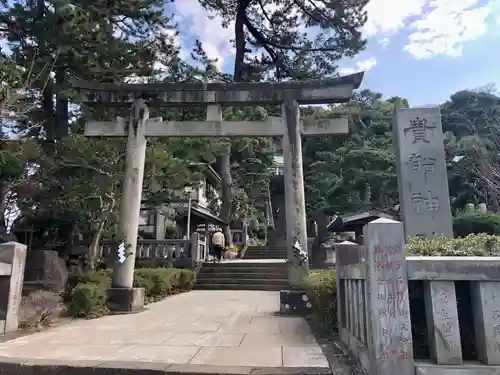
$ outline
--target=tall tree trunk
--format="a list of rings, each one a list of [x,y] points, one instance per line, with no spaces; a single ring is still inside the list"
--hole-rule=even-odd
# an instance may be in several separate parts
[[[233,78],[235,82],[239,82],[243,81],[244,61],[246,43],[244,29],[245,14],[249,1],[240,1],[238,8],[237,13],[235,24],[235,43],[236,49],[234,67],[234,73]]]
[[[7,187],[7,183],[4,181],[0,180],[0,241],[2,242],[7,241],[7,227],[5,213],[7,204],[6,199]]]
[[[220,157],[220,168],[222,192],[221,218],[229,224],[224,227],[224,233],[227,245],[232,245],[232,236],[230,228],[234,195],[233,186],[233,182],[231,174],[231,165],[230,161],[231,155],[231,144],[229,144],[226,150]],[[250,0],[240,0],[238,7],[235,25],[235,30],[236,50],[233,79],[236,82],[241,82],[243,79],[243,69],[245,49],[245,41],[244,28],[245,12]]]
[[[96,265],[96,261],[99,255],[99,247],[100,239],[102,235],[106,221],[113,212],[115,205],[115,201],[113,199],[105,209],[101,209],[101,213],[98,221],[95,226],[95,228],[91,242],[88,251],[87,255],[88,261],[88,265],[90,269],[94,269]]]
[[[54,89],[53,84],[51,80],[49,80],[43,91],[42,104],[43,111],[44,115],[44,128],[46,135],[46,139],[49,144],[54,143],[56,138],[55,133],[56,133],[53,102]]]
[[[64,69],[61,68],[57,70],[55,78],[56,80],[56,103],[55,124],[56,122],[55,131],[55,136],[57,141],[59,142],[67,136],[69,132],[69,115],[68,110],[69,102],[67,97],[64,93]]]
[[[231,150],[231,143],[229,143],[226,151],[220,158],[220,169],[222,192],[222,202],[221,206],[220,217],[229,224],[224,227],[224,233],[226,240],[227,245],[232,245],[232,236],[230,228],[230,225],[232,213],[233,200],[234,196],[233,191],[233,182],[231,174],[231,166],[230,162]]]
[[[104,229],[105,222],[106,218],[105,218],[100,221],[96,227],[96,229],[93,234],[91,242],[88,249],[87,255],[88,265],[89,269],[94,269],[96,265],[96,261],[99,255],[99,248],[100,238]]]

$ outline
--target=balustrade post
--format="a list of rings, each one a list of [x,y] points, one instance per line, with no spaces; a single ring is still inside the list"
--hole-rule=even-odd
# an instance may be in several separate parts
[[[500,316],[500,282],[496,281],[477,281],[471,283],[471,291],[473,314],[476,347],[478,352],[478,359],[482,362],[488,365],[500,365],[500,340],[498,336],[498,332],[500,327],[498,323]]]
[[[363,228],[367,261],[367,282],[368,306],[371,317],[369,326],[368,339],[370,355],[370,375],[415,375],[409,303],[406,259],[404,249],[405,240],[402,222],[381,218],[371,222]]]
[[[426,321],[428,329],[428,339],[430,351],[430,356],[435,360],[438,365],[463,365],[460,333],[458,315],[457,301],[454,281],[425,281],[424,283],[424,296],[426,316]]]
[[[191,249],[191,257],[193,262],[197,262],[200,261],[200,248],[199,244],[200,240],[200,236],[198,232],[193,232],[191,236],[191,245],[190,243]]]

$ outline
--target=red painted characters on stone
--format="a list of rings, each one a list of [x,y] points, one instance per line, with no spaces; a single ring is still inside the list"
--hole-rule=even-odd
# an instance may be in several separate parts
[[[392,284],[392,283],[394,279],[391,277],[390,277],[386,279],[377,279],[376,282],[379,285],[385,285]],[[404,282],[402,277],[398,277],[397,280],[396,279],[398,285],[402,285],[403,283]]]
[[[375,263],[375,267],[379,269],[393,269],[398,270],[401,268],[401,264],[399,263],[388,261],[376,261]]]
[[[398,348],[400,349],[389,350],[385,350],[381,351],[377,357],[378,361],[383,362],[385,362],[391,360],[391,361],[406,360],[410,358],[408,351],[402,348]]]
[[[375,248],[374,254],[377,255],[395,255],[402,254],[402,246],[400,245],[396,245],[382,246],[376,245]]]

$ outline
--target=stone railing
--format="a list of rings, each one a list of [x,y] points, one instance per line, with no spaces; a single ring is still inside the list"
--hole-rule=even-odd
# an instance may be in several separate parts
[[[20,311],[26,256],[27,246],[16,242],[0,243],[0,334],[10,333],[18,330],[19,323]]]
[[[186,265],[190,262],[201,262],[208,258],[208,252],[205,235],[194,232],[190,239],[169,239],[163,240],[141,239],[137,241],[136,260],[155,260],[167,266],[171,266]],[[100,242],[100,254],[103,258],[108,259],[115,257],[119,243],[115,241],[104,240]],[[77,253],[84,253],[85,249],[89,246],[88,242],[77,243]]]
[[[380,218],[364,227],[365,246],[347,242],[338,244],[336,254],[338,286],[337,302],[340,338],[370,375],[430,375],[495,374],[500,373],[500,257],[405,257],[403,228],[400,222]]]

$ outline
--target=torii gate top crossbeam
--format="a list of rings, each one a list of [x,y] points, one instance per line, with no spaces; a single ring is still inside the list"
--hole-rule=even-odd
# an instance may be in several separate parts
[[[352,98],[353,90],[359,88],[363,78],[364,72],[336,78],[320,80],[255,83],[170,83],[148,84],[108,84],[76,80],[72,82],[72,87],[80,91],[81,102],[88,104],[100,104],[124,106],[129,106],[132,100],[140,97],[147,101],[150,106],[199,106],[211,104],[242,105],[260,105],[279,104],[287,100],[294,100],[301,104],[326,104],[346,102]]]

